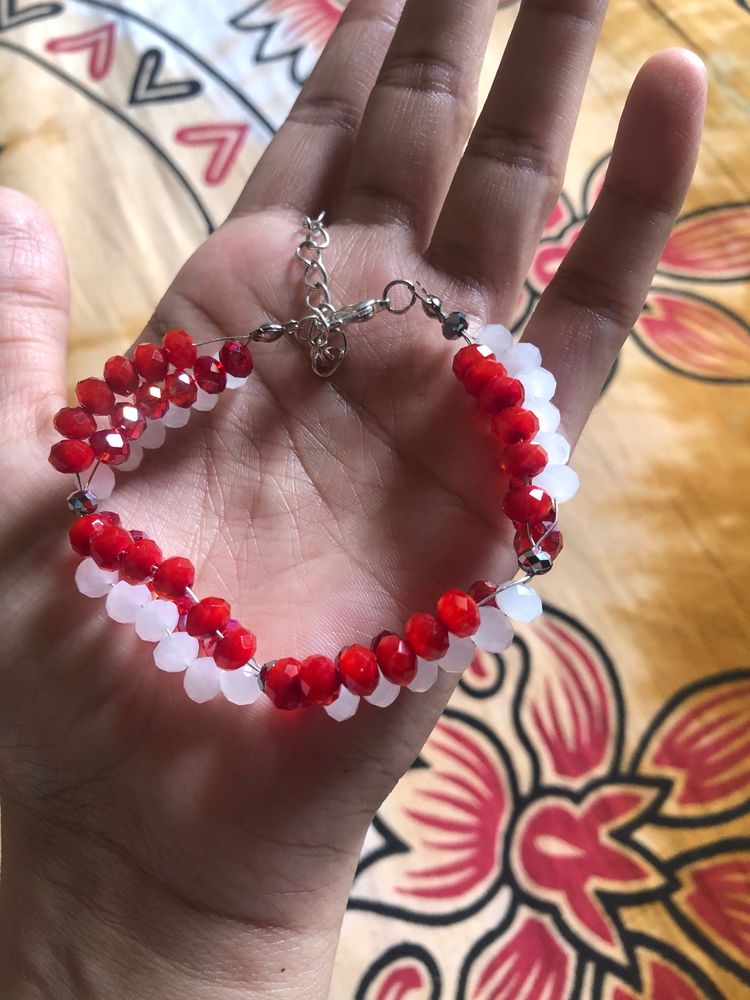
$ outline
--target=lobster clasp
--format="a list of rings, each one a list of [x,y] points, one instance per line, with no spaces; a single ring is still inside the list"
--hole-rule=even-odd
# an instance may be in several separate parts
[[[341,308],[335,311],[330,321],[332,326],[342,326],[353,323],[359,323],[364,322],[370,319],[377,313],[387,308],[387,302],[382,299],[368,299]]]

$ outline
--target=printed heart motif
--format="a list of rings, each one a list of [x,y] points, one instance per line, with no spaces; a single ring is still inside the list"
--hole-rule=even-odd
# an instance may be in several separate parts
[[[116,27],[115,22],[108,22],[96,28],[82,33],[60,37],[50,40],[45,46],[47,51],[57,54],[87,52],[89,56],[87,69],[91,80],[99,81],[105,78],[111,70],[114,58]]]
[[[205,183],[211,186],[217,186],[225,180],[235,163],[250,129],[247,123],[227,123],[225,124],[206,124],[183,127],[175,135],[176,142],[188,146],[207,146],[213,149],[203,176]]]
[[[0,0],[0,32],[59,14],[64,9],[61,3],[37,3],[24,7],[20,6],[15,0]]]
[[[158,82],[158,77],[162,69],[164,60],[163,52],[156,48],[146,50],[140,61],[134,77],[129,101],[131,105],[145,104],[184,99],[194,96],[201,92],[202,86],[199,81],[191,79],[162,82]]]

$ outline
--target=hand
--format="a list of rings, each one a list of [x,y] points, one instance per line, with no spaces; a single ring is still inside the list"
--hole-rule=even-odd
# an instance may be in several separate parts
[[[447,674],[427,695],[404,694],[386,711],[364,705],[354,720],[339,726],[318,710],[286,716],[264,701],[244,710],[221,701],[197,707],[185,697],[180,680],[153,669],[150,649],[74,591],[62,478],[46,465],[53,413],[62,404],[67,316],[66,263],[49,221],[29,200],[6,190],[0,200],[0,397],[4,662],[0,676],[0,764],[4,825],[1,920],[6,997],[153,996],[325,997],[345,902],[363,837],[376,809],[416,756],[452,692]],[[144,338],[181,325],[199,340],[241,335],[259,323],[297,318],[302,310],[300,265],[293,258],[302,216],[326,209],[333,237],[328,257],[337,304],[378,295],[392,277],[416,278],[477,321],[509,321],[543,224],[560,192],[567,152],[605,4],[601,0],[525,1],[491,93],[473,133],[474,91],[496,4],[408,0],[399,23],[399,0],[353,0],[290,116],[259,163],[229,219],[188,261],[155,311]],[[401,319],[386,314],[353,330],[345,363],[328,383],[313,376],[306,357],[289,344],[259,345],[249,386],[177,432],[130,477],[120,476],[113,507],[160,542],[165,553],[187,555],[199,567],[198,595],[221,594],[259,637],[259,659],[335,651],[432,606],[443,589],[514,572],[490,451],[470,418],[466,399],[450,374],[451,349],[418,309]],[[692,173],[701,127],[706,75],[694,55],[675,49],[649,59],[628,98],[604,189],[581,235],[533,315],[526,332],[557,377],[565,434],[576,440],[641,305]]]

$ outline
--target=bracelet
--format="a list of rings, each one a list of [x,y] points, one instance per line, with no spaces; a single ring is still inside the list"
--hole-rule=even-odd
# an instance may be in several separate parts
[[[564,543],[558,525],[558,505],[576,494],[579,477],[567,466],[571,447],[558,430],[561,415],[552,402],[556,386],[553,374],[541,367],[541,354],[532,343],[515,343],[506,327],[493,323],[472,338],[464,312],[445,312],[442,301],[415,281],[399,278],[389,283],[380,297],[337,309],[332,305],[323,253],[331,241],[322,216],[304,219],[305,236],[295,253],[304,266],[306,316],[283,324],[266,323],[241,339],[227,338],[196,344],[185,330],[169,329],[160,344],[140,343],[130,357],[116,356],[106,361],[102,378],[87,378],[76,385],[77,406],[61,408],[53,423],[63,438],[52,445],[49,460],[56,470],[75,476],[75,488],[66,501],[77,518],[69,533],[72,548],[82,559],[74,573],[77,590],[90,598],[106,598],[106,613],[115,622],[133,624],[140,639],[153,644],[154,664],[165,672],[184,672],[184,687],[191,700],[205,703],[220,693],[233,704],[251,705],[263,692],[277,708],[288,710],[319,705],[338,722],[354,716],[361,698],[378,707],[390,706],[402,688],[424,693],[436,682],[439,669],[458,674],[470,665],[478,648],[499,654],[513,642],[512,620],[527,623],[542,613],[542,602],[529,582],[550,570]],[[272,343],[286,336],[308,348],[313,372],[326,379],[336,372],[348,351],[346,327],[385,312],[400,316],[417,305],[440,325],[446,341],[464,342],[453,357],[452,371],[487,418],[509,484],[501,508],[515,526],[514,544],[520,575],[500,585],[479,580],[466,590],[449,590],[438,599],[435,613],[413,613],[401,633],[382,631],[370,645],[346,645],[334,659],[318,654],[301,659],[290,657],[258,663],[256,635],[233,618],[229,603],[222,597],[194,595],[195,567],[181,555],[164,558],[159,545],[142,532],[125,530],[117,513],[97,509],[115,488],[114,468],[128,472],[139,466],[144,450],[162,445],[167,429],[186,425],[191,410],[210,411],[224,390],[241,388],[254,370],[249,343]],[[214,355],[197,353],[206,344],[222,344]]]

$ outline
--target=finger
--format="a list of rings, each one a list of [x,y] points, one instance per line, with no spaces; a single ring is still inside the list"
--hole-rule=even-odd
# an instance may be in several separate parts
[[[540,346],[545,365],[558,377],[557,401],[563,413],[568,435],[577,438],[613,364],[642,307],[667,237],[679,212],[691,180],[699,146],[705,102],[706,72],[699,58],[686,50],[672,49],[653,56],[639,72],[626,103],[603,188],[580,235],[540,300],[524,337]]]
[[[0,187],[0,423],[3,441],[23,439],[42,431],[48,434],[52,414],[62,403],[65,392],[65,358],[67,345],[69,292],[67,267],[64,252],[51,220],[35,202],[19,192]]]
[[[513,309],[544,223],[560,193],[570,144],[593,54],[606,9],[606,0],[524,0],[492,88],[453,181],[427,256],[436,267],[488,290],[494,316],[507,317]]]
[[[234,215],[274,206],[291,206],[297,214],[310,215],[330,207],[333,192],[340,188],[347,170],[352,149],[366,103],[395,28],[404,0],[353,0],[347,8],[285,122],[262,156],[233,210]]]
[[[399,222],[414,228],[420,246],[425,246],[474,118],[477,82],[496,7],[496,0],[476,0],[469,4],[428,0],[408,0],[392,43],[367,106],[355,147],[339,214],[360,222],[375,223]]]

